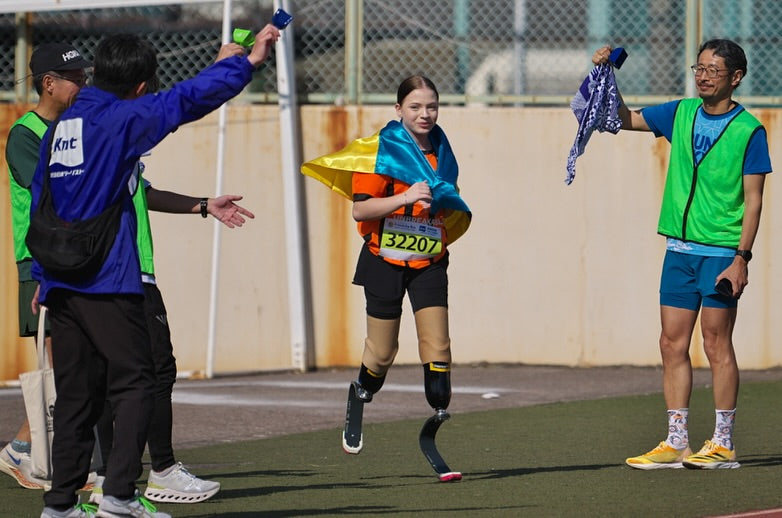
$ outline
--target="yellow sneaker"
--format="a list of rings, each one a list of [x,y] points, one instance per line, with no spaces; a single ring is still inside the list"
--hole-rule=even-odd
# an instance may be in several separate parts
[[[730,450],[708,439],[698,453],[690,455],[684,459],[682,463],[686,468],[693,469],[732,469],[739,468],[740,464],[736,460],[735,450]]]
[[[684,458],[692,455],[692,452],[688,446],[681,450],[677,450],[664,441],[654,449],[642,455],[626,459],[626,464],[631,467],[644,470],[661,469],[675,469],[682,468],[682,461]]]

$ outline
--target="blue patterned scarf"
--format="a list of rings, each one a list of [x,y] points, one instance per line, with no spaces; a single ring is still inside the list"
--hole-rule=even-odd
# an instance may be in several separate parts
[[[570,185],[575,177],[575,163],[577,158],[584,153],[585,148],[594,130],[616,134],[620,130],[622,123],[618,116],[619,98],[613,67],[609,64],[595,66],[585,79],[571,103],[571,108],[579,123],[578,129],[575,140],[568,157],[565,183]]]

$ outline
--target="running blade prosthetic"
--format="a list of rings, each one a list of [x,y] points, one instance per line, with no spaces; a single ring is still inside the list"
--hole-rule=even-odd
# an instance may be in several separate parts
[[[437,474],[440,481],[445,482],[462,480],[462,475],[460,472],[452,471],[443,459],[437,449],[435,442],[436,433],[443,422],[451,417],[446,411],[441,409],[434,415],[427,419],[421,430],[419,437],[419,442],[421,450]]]
[[[349,389],[344,431],[343,430],[342,446],[344,451],[349,454],[359,454],[363,447],[362,423],[364,400],[358,397],[357,392],[358,388],[356,382],[351,382]]]

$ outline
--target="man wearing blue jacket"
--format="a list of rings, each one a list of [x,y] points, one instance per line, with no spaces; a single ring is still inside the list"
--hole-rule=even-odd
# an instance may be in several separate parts
[[[91,430],[100,415],[106,398],[112,403],[115,430],[114,443],[108,463],[98,516],[166,517],[170,515],[145,508],[134,483],[142,472],[141,458],[147,438],[155,383],[150,344],[143,304],[143,292],[136,240],[137,223],[128,183],[141,155],[155,146],[181,125],[201,118],[241,92],[250,81],[254,71],[267,57],[280,32],[269,24],[256,35],[256,42],[249,54],[236,44],[222,46],[217,61],[194,77],[155,95],[146,94],[148,86],[157,83],[157,61],[154,48],[136,35],[111,35],[99,44],[94,55],[94,87],[84,88],[75,102],[44,135],[41,156],[33,181],[31,215],[35,215],[45,176],[58,217],[71,222],[95,217],[117,202],[121,207],[120,225],[109,252],[98,272],[84,280],[66,280],[43,268],[34,260],[33,277],[40,282],[40,303],[49,307],[57,397],[54,411],[53,476],[51,490],[44,494],[45,507],[41,517],[87,516],[79,507],[76,492],[86,483],[94,441]]]

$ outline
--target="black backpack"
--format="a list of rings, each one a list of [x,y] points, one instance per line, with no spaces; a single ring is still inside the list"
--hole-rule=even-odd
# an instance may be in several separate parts
[[[121,204],[122,198],[106,208],[98,215],[88,219],[68,222],[61,219],[55,209],[49,184],[49,165],[56,126],[56,122],[50,133],[49,148],[40,199],[35,210],[31,215],[30,224],[25,242],[32,256],[48,274],[67,282],[82,282],[95,276],[100,270],[109,254],[118,233],[122,209]]]

